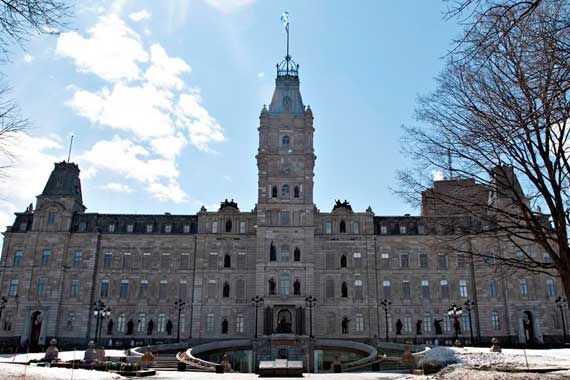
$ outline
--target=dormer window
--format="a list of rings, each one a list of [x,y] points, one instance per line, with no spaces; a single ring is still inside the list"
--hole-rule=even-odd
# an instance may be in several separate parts
[[[132,233],[134,230],[134,225],[132,224],[127,224],[127,233]]]
[[[152,233],[153,231],[153,224],[147,224],[146,227],[146,232],[148,233]]]
[[[116,224],[112,223],[108,225],[108,232],[110,233],[114,233],[115,231],[115,225]]]
[[[383,235],[387,234],[388,231],[387,226],[383,225],[380,228],[380,233]]]
[[[164,229],[165,233],[171,233],[172,229],[172,225],[171,224],[167,224]]]
[[[405,234],[407,233],[407,229],[406,226],[402,225],[401,224],[399,228],[400,234]]]
[[[284,135],[282,138],[282,145],[284,146],[288,146],[290,142],[290,139],[288,135]]]

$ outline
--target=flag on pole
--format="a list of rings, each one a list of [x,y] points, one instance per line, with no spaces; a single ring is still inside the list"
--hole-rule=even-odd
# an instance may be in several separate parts
[[[286,11],[282,13],[281,18],[280,18],[282,23],[285,28],[288,28],[289,22],[289,12]]]

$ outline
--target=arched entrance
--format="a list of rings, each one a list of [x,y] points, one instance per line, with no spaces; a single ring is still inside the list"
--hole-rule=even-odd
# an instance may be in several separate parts
[[[278,312],[277,317],[277,327],[276,332],[279,333],[283,333],[287,334],[292,333],[292,316],[291,312],[287,309],[282,309]]]
[[[39,348],[39,341],[41,334],[42,320],[42,316],[40,311],[35,311],[31,316],[31,324],[29,344],[30,346],[30,351],[37,351]]]
[[[531,312],[527,310],[523,312],[523,328],[525,339],[525,343],[529,345],[534,345],[535,343],[534,320],[532,312]]]

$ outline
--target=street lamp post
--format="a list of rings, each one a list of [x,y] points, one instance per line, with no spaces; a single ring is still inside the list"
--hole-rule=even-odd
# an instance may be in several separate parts
[[[472,301],[471,302],[469,299],[464,303],[465,307],[466,311],[467,309],[469,320],[469,325],[471,341],[471,344],[474,345],[474,338],[472,325],[472,321],[471,312],[474,305],[475,307],[476,303]]]
[[[186,303],[181,299],[179,299],[173,303],[176,307],[178,312],[177,334],[177,342],[180,342],[180,328],[181,312],[183,309]]]
[[[102,328],[102,322],[104,318],[110,317],[111,313],[111,308],[106,306],[101,300],[99,300],[93,304],[93,313],[96,319],[95,340],[96,344],[100,341],[100,337]]]
[[[313,338],[313,334],[312,330],[313,326],[312,317],[312,310],[315,305],[317,301],[316,298],[310,295],[305,298],[306,305],[309,309],[310,319],[310,324],[309,328],[310,332],[309,334],[309,338]]]
[[[255,306],[255,328],[254,339],[258,339],[258,309],[262,306],[264,301],[262,296],[256,296],[252,298],[252,305]]]
[[[567,338],[566,323],[564,313],[564,308],[567,303],[565,299],[560,296],[556,299],[555,303],[559,308],[561,316],[563,329],[563,344],[566,344]]]
[[[450,308],[448,310],[448,314],[454,321],[455,336],[455,340],[459,340],[460,326],[459,319],[463,312],[462,308],[457,306],[456,304],[452,304]]]
[[[382,306],[385,314],[385,333],[386,341],[390,340],[389,339],[389,335],[388,316],[388,311],[391,304],[391,300],[390,302],[388,299],[384,299],[381,303]]]

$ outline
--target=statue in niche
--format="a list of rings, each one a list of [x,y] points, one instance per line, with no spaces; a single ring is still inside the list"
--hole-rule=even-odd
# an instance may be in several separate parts
[[[436,335],[441,335],[443,333],[441,323],[444,320],[440,319],[434,319],[434,323],[435,331]]]
[[[402,330],[403,326],[403,324],[401,320],[399,318],[396,323],[396,335],[401,335]]]

